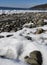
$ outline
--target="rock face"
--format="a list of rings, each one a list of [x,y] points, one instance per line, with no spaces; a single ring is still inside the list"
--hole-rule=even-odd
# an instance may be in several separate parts
[[[25,57],[25,61],[30,64],[33,65],[42,65],[42,55],[40,51],[34,51],[30,53],[28,58],[28,56]]]

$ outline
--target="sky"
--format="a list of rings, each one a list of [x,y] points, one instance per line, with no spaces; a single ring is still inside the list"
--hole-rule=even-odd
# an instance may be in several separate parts
[[[0,0],[0,6],[11,7],[19,7],[28,8],[39,4],[43,4],[47,3],[47,0]]]

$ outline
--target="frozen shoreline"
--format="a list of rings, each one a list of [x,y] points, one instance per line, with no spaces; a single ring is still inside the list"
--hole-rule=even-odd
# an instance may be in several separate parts
[[[40,18],[38,16],[40,15],[41,16],[40,14],[38,15],[38,12],[46,12],[47,13],[46,9],[45,11],[39,11],[38,10],[36,11],[36,10],[33,11],[33,10],[0,10],[0,15],[1,15],[1,18],[0,19],[1,19],[0,24],[1,24],[1,33],[0,33],[0,56],[4,56],[9,59],[3,59],[3,58],[0,58],[0,63],[1,65],[11,65],[12,64],[12,65],[28,65],[25,62],[24,58],[26,55],[29,55],[30,52],[34,51],[34,50],[38,50],[41,51],[42,54],[42,57],[43,57],[43,64],[42,65],[47,65],[47,25],[44,24],[42,27],[40,26],[40,27],[34,27],[34,28],[32,27],[32,28],[29,27],[31,23],[32,24],[32,21],[30,22],[30,18],[29,18],[29,21],[30,23],[28,23],[27,22],[25,23],[27,27],[28,26],[29,28],[28,28],[24,26],[21,30],[18,31],[17,29],[17,32],[14,32],[13,30],[16,30],[14,29],[16,27],[16,25],[15,25],[15,27],[13,28],[14,24],[13,24],[16,21],[20,19],[21,19],[20,21],[18,21],[17,26],[19,30],[20,27],[18,27],[18,25],[22,23],[23,24],[22,22],[24,22],[23,19],[26,20],[25,17],[27,17],[28,18],[27,15],[25,14],[27,16],[23,17],[23,19],[22,19],[22,17],[20,18],[20,15],[18,15],[19,16],[19,18],[17,17],[17,19],[14,21],[10,20],[14,17],[11,18],[11,15],[9,20],[9,15],[8,16],[7,18],[5,17],[6,15],[4,15],[2,16],[2,14],[15,14],[15,13],[22,13],[23,14],[23,13],[28,13],[29,12],[30,13],[31,12],[31,15],[33,15],[32,12],[36,13],[37,12],[37,15],[35,14],[36,15],[36,20],[35,17],[33,19],[35,19],[35,22],[36,22],[37,16],[39,18],[39,21],[38,22],[46,22],[47,23],[47,19],[44,19],[44,21],[40,20]],[[41,34],[34,34],[34,33],[38,28],[42,28],[42,29],[46,30],[45,32],[43,32]],[[13,30],[12,30],[13,32],[7,32],[7,29],[9,30],[9,24],[11,28],[11,24],[13,29]],[[27,37],[30,37],[31,39],[29,41]],[[15,60],[18,58],[18,60],[21,60],[19,62]],[[47,17],[45,17],[47,14],[46,15],[44,15],[45,18],[47,18]],[[6,24],[3,23],[6,22]],[[3,32],[3,31],[6,31],[6,32]],[[2,21],[2,19],[4,20]],[[11,22],[10,24],[9,22]],[[2,29],[4,30],[2,31]],[[12,61],[11,59],[13,59]],[[21,22],[21,23],[18,22]],[[9,37],[10,34],[10,37]],[[16,18],[16,17],[14,16]],[[29,17],[31,17],[29,16]],[[7,19],[5,20],[5,19]],[[21,21],[22,20],[22,22]],[[14,22],[12,23],[12,22]],[[40,25],[42,25],[40,24]],[[19,51],[21,51],[19,52]],[[20,55],[19,54],[20,53]],[[12,15],[13,16],[13,15]],[[22,15],[23,16],[23,15]],[[4,18],[4,19],[3,18]],[[8,19],[7,18],[8,18]],[[32,19],[32,18],[31,18]],[[1,21],[2,21],[2,22]],[[7,21],[8,21],[8,22]],[[33,21],[34,22],[34,21]],[[16,24],[16,23],[15,23]],[[19,24],[18,23],[19,23]],[[28,26],[29,25],[29,26]],[[37,26],[37,25],[36,25]],[[7,28],[8,27],[8,28]],[[2,36],[2,37],[1,36]],[[22,51],[22,52],[21,52]]]
[[[30,12],[28,13],[33,12],[46,12],[47,14],[47,10],[0,10],[0,15],[4,13],[5,14],[12,14],[16,13],[14,14],[19,13],[23,13]]]

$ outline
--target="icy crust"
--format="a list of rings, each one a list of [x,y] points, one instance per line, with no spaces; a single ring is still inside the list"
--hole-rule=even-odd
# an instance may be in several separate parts
[[[37,28],[42,28],[42,29],[47,30],[47,26],[43,26],[43,27],[36,27],[36,28],[29,29],[29,28],[24,28],[21,30],[20,31],[14,32],[13,33],[7,33],[6,31],[5,33],[0,33],[0,35],[3,35],[5,37],[0,39],[0,57],[2,56],[4,56],[5,58],[7,58],[4,60],[0,58],[0,63],[1,63],[1,65],[4,65],[3,62],[5,63],[5,65],[6,65],[7,62],[9,62],[7,65],[11,65],[12,62],[12,65],[15,65],[15,63],[12,61],[11,60],[6,60],[6,59],[12,59],[12,60],[15,60],[16,63],[16,65],[20,65],[20,64],[18,64],[19,62],[18,61],[16,62],[16,60],[20,60],[21,65],[27,65],[21,62],[25,62],[24,57],[29,55],[30,52],[34,51],[34,50],[39,50],[42,53],[43,63],[42,65],[47,65],[47,31],[45,31],[44,33],[41,33],[41,34],[34,34],[35,31],[37,30]],[[13,34],[13,36],[10,37],[6,37],[6,35],[10,35],[10,34]],[[31,40],[27,39],[26,36],[28,36],[32,38]],[[10,62],[11,61],[11,62]],[[18,62],[18,63],[17,63]],[[14,63],[14,64],[13,63]]]

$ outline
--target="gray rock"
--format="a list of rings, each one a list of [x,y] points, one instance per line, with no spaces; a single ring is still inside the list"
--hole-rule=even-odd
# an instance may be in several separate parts
[[[0,35],[0,38],[4,38],[4,36]]]
[[[37,22],[37,26],[43,26],[45,24],[43,19],[39,19]]]
[[[29,58],[25,59],[26,62],[31,65],[41,65],[34,59]]]
[[[37,29],[38,30],[34,33],[36,34],[40,34],[44,32],[45,31],[41,28]]]
[[[30,53],[29,56],[25,56],[24,58],[26,62],[32,65],[42,65],[42,55],[40,51],[34,51]]]
[[[12,37],[13,35],[14,34],[10,35],[5,36],[7,37]]]
[[[26,39],[31,40],[32,40],[32,37],[28,36],[25,36]]]

